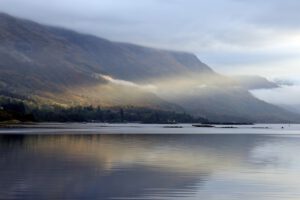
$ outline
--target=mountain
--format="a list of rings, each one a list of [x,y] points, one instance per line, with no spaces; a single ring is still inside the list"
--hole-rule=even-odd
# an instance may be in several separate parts
[[[2,13],[0,19],[0,94],[4,96],[27,100],[36,104],[51,105],[56,104],[64,106],[88,105],[101,106],[133,106],[187,112],[196,116],[204,117],[212,121],[220,121],[291,122],[300,121],[299,116],[257,99],[248,92],[248,88],[244,87],[234,79],[218,74],[191,53],[154,49],[126,43],[114,42],[94,36],[79,33],[61,28],[46,26],[30,21],[13,17]]]
[[[295,113],[300,114],[300,104],[296,105],[289,105],[285,104],[282,104],[278,105],[278,106],[283,108],[291,112]]]
[[[257,99],[249,92],[239,88],[221,88],[210,86],[211,87],[199,88],[195,93],[179,96],[181,95],[167,96],[165,99],[169,100],[181,106],[189,113],[193,115],[208,119],[215,122],[226,122],[241,123],[245,122],[262,123],[283,123],[297,122],[299,119],[298,114],[295,114],[278,107]]]

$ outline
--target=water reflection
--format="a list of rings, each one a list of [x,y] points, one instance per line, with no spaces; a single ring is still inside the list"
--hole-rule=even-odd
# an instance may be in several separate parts
[[[54,136],[46,135],[17,135],[13,136],[3,135],[0,139],[0,199],[201,199],[298,199],[300,192],[300,159],[297,155],[300,149],[300,139],[296,136],[246,135],[72,135],[58,135]]]

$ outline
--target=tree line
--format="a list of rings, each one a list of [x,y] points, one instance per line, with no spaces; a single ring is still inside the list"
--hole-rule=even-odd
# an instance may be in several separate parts
[[[66,108],[61,106],[37,106],[33,104],[29,104],[21,100],[17,100],[9,98],[2,98],[0,101],[0,121],[5,121],[16,120],[24,122],[98,122],[121,123],[131,122],[148,123],[196,123],[205,122],[205,119],[201,118],[196,118],[183,112],[179,112],[162,110],[140,107],[129,106],[123,107],[119,107],[103,108],[99,106],[75,106]]]

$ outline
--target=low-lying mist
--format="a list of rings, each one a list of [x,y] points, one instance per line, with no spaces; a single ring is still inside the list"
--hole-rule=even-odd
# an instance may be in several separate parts
[[[141,89],[148,92],[152,92],[158,95],[168,96],[172,96],[176,95],[177,97],[184,96],[197,93],[200,91],[204,93],[209,91],[209,89],[216,88],[222,89],[224,90],[232,88],[240,87],[236,81],[227,77],[215,74],[211,75],[212,74],[186,74],[185,76],[181,75],[177,76],[167,77],[163,79],[152,79],[146,80],[142,83],[137,83],[125,80],[117,79],[107,75],[99,75],[106,80],[111,84]],[[202,93],[200,92],[198,95]]]

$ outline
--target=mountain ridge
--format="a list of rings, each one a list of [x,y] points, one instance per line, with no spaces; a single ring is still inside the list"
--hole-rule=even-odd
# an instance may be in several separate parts
[[[247,90],[228,77],[216,73],[207,65],[203,63],[193,54],[184,52],[163,50],[119,42],[114,42],[94,36],[56,27],[47,26],[28,20],[19,19],[6,14],[0,14],[0,94],[7,94],[23,96],[48,104],[59,104],[67,106],[78,105],[124,106],[131,105],[182,111],[182,108],[195,115],[208,116],[211,122],[215,119],[232,122],[246,119],[248,120],[257,118],[260,122],[265,115],[264,110],[268,111],[268,122],[289,121],[300,121],[300,117],[259,100],[249,94]],[[178,95],[173,98],[160,92],[161,88],[171,90]],[[262,109],[260,117],[252,115],[253,109],[257,110]],[[143,85],[152,85],[154,90],[144,90]],[[189,97],[187,101],[178,101],[175,99],[185,99]],[[237,86],[238,90],[231,90]],[[213,108],[219,108],[219,112]],[[208,93],[207,88],[211,88]],[[220,99],[224,98],[223,103]]]

